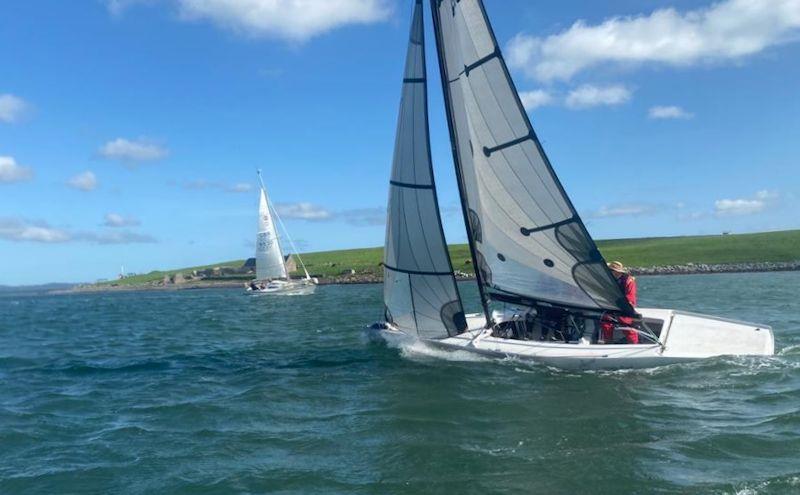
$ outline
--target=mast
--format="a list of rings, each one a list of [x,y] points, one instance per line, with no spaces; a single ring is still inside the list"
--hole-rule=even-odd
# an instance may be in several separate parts
[[[453,121],[452,112],[452,102],[446,69],[446,64],[440,25],[438,5],[442,0],[431,0],[431,7],[443,93],[445,105],[452,152],[458,184],[461,208],[467,233],[469,249],[479,291],[483,311],[485,316],[487,328],[492,325],[492,320],[488,297],[478,261],[474,238],[473,227],[471,223],[467,204],[466,187],[464,181],[461,161],[458,150],[458,141],[457,130]]]

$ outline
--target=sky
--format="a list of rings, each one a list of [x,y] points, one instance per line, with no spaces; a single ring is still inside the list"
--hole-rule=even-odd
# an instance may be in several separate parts
[[[253,256],[258,204],[256,169],[261,169],[272,200],[302,252],[382,245],[394,137],[412,1],[385,0],[85,0],[78,2],[4,0],[0,24],[0,285],[93,281],[127,273],[214,263]],[[560,179],[595,239],[751,232],[800,228],[800,0],[571,0],[565,1],[485,0],[486,8],[532,122]],[[430,86],[432,152],[446,234],[450,242],[466,242],[439,83]],[[429,71],[438,71],[432,42],[428,45]]]

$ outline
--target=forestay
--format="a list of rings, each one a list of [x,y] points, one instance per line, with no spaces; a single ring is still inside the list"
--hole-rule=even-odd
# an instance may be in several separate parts
[[[422,0],[417,0],[414,10],[404,78],[390,186],[384,261],[384,297],[387,321],[410,333],[415,332],[422,338],[442,338],[458,334],[466,330],[466,323],[442,228],[433,176],[428,129],[426,75]]]
[[[256,252],[256,279],[263,280],[282,278],[287,278],[287,273],[282,252],[278,240],[276,227],[273,221],[268,202],[266,190],[262,186],[260,195],[258,228]]]
[[[482,292],[496,299],[530,305],[543,301],[574,308],[635,314],[634,310],[624,297],[550,165],[522,106],[491,28],[481,0],[432,0],[434,23],[450,124],[463,200],[467,207],[468,226]]]

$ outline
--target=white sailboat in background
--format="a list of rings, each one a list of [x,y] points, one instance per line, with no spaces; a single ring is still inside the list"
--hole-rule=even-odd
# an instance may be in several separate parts
[[[771,327],[672,310],[635,308],[627,301],[553,170],[530,123],[504,61],[481,0],[431,0],[441,78],[464,219],[484,312],[465,316],[441,226],[430,154],[422,0],[416,0],[407,57],[390,188],[384,264],[385,321],[375,325],[384,336],[420,339],[435,346],[497,356],[512,356],[562,368],[596,369],[641,368],[723,355],[773,355],[774,341]],[[601,320],[633,317],[635,325],[614,330],[638,333],[639,344],[605,344],[597,341]]]
[[[314,293],[318,281],[310,276],[284,224],[271,204],[261,176],[262,172],[258,171],[260,191],[258,229],[256,247],[256,279],[249,284],[247,291],[259,294],[290,295],[309,295]],[[277,219],[284,231],[304,272],[305,278],[297,280],[290,279],[290,275],[278,236],[278,230],[273,218]]]

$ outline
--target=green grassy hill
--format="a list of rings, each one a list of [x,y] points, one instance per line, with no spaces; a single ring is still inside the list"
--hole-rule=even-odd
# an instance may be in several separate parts
[[[715,264],[757,262],[787,262],[800,260],[800,230],[750,234],[730,235],[609,240],[597,242],[607,260],[617,259],[630,266],[658,266],[691,263]]]
[[[625,265],[643,267],[695,263],[714,264],[756,262],[783,262],[800,260],[800,230],[751,234],[628,239],[598,241],[599,247],[606,259],[622,261]],[[366,248],[360,249],[307,253],[302,256],[310,272],[315,275],[324,277],[339,276],[343,271],[352,269],[358,272],[380,273],[380,263],[382,259],[382,248]],[[135,286],[162,280],[166,276],[217,267],[240,267],[245,260],[236,260],[212,265],[154,272],[107,283]],[[454,269],[469,273],[473,273],[468,246],[463,244],[449,246]],[[249,277],[237,277],[243,280]]]

